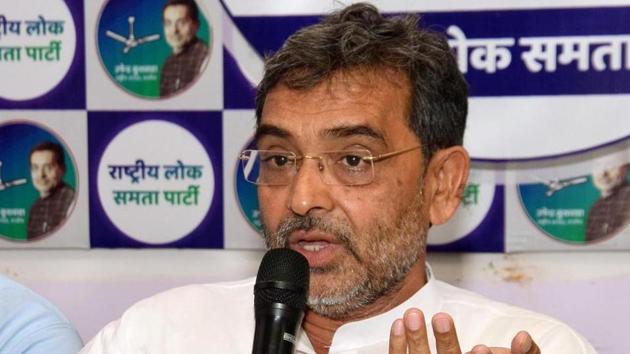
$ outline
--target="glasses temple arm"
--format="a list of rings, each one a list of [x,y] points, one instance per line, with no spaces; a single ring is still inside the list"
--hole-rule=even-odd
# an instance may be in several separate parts
[[[419,145],[417,146],[411,147],[406,149],[395,151],[374,156],[370,156],[363,158],[366,160],[370,160],[374,162],[378,161],[394,156],[411,151],[422,147]]]

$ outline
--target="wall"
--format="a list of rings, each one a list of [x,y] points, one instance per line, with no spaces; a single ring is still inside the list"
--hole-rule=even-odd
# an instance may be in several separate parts
[[[34,250],[0,251],[0,273],[25,284],[49,299],[60,308],[77,327],[83,339],[87,341],[105,324],[119,317],[125,309],[138,300],[167,289],[192,283],[233,280],[255,275],[262,253],[258,251],[212,250],[93,250],[87,251],[65,250],[46,251]],[[450,283],[479,292],[489,297],[551,315],[569,324],[590,340],[600,354],[627,354],[630,343],[626,324],[630,309],[630,254],[626,252],[596,252],[590,253],[486,254],[430,254],[429,260],[437,277]]]

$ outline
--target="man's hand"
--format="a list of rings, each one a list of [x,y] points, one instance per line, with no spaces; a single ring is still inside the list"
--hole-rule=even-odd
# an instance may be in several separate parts
[[[429,344],[424,316],[421,310],[412,308],[406,311],[402,319],[397,319],[392,325],[390,334],[389,349],[389,354],[432,354],[429,348]],[[436,346],[437,354],[462,354],[458,340],[453,320],[447,313],[439,313],[434,315],[431,322],[436,342]],[[527,332],[521,330],[513,339],[510,348],[489,347],[485,345],[477,345],[470,351],[465,354],[540,354],[540,350]]]
[[[484,345],[478,345],[474,347],[471,351],[465,354],[541,354],[541,351],[528,333],[524,331],[520,331],[513,339],[511,343],[511,349],[494,347],[488,347]]]

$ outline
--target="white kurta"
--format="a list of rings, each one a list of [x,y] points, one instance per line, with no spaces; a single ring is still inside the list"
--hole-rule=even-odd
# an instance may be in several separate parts
[[[253,287],[255,278],[236,282],[187,286],[170,290],[139,302],[126,311],[120,319],[109,324],[88,343],[81,353],[99,354],[134,353],[222,353],[251,353],[255,326],[253,306]],[[429,280],[420,290],[405,302],[385,313],[363,320],[345,324],[334,335],[330,353],[347,354],[382,354],[388,352],[388,342],[391,324],[409,308],[416,307],[424,312],[428,322],[435,313],[446,312],[453,317],[461,346],[464,352],[478,344],[509,347],[512,339],[519,330],[527,330],[532,336],[544,354],[595,354],[593,347],[581,336],[565,324],[547,316],[487,299],[480,295],[447,284],[437,280],[427,271]],[[301,331],[298,336],[297,352],[310,354],[315,353],[305,333]],[[429,331],[429,341],[434,342],[433,334]],[[426,328],[431,328],[429,321]]]

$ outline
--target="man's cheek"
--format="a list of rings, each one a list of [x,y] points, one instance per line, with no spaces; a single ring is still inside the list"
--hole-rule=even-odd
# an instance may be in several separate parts
[[[283,211],[282,204],[277,202],[278,198],[263,192],[258,193],[259,202],[259,206],[261,214],[262,221],[266,228],[271,231],[276,231],[278,226],[281,219],[281,214]]]
[[[385,196],[378,192],[371,191],[364,194],[352,193],[354,194],[345,194],[345,198],[338,198],[337,203],[344,211],[353,227],[357,231],[363,228],[367,225],[385,217],[395,208],[391,205],[393,200],[400,202],[404,201],[398,197],[392,198],[394,195]]]

